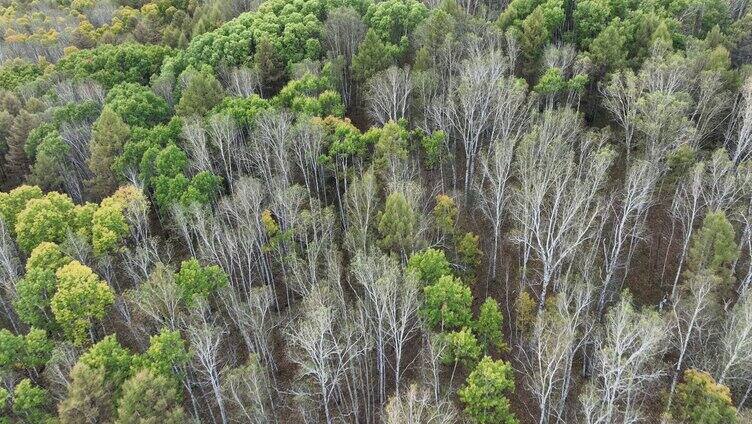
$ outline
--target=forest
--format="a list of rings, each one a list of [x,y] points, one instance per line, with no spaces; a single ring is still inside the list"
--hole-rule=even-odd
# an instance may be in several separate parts
[[[344,424],[752,424],[752,7],[747,0],[0,0],[0,423],[53,424],[309,423]]]

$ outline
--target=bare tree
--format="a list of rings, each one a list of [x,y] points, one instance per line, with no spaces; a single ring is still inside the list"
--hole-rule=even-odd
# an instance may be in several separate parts
[[[525,385],[538,403],[538,423],[545,424],[552,422],[566,422],[566,402],[570,389],[573,362],[576,354],[588,338],[593,326],[593,320],[589,313],[591,308],[593,289],[582,284],[578,284],[569,291],[557,295],[554,308],[538,315],[529,339],[520,351],[520,359],[525,377]]]
[[[271,384],[268,371],[259,361],[257,355],[251,355],[246,364],[236,368],[224,369],[222,373],[222,390],[227,399],[229,421],[236,423],[268,423],[277,422],[277,415],[271,401]]]
[[[722,283],[720,279],[708,272],[704,272],[695,275],[688,280],[680,291],[678,299],[673,299],[671,319],[672,337],[678,352],[678,356],[674,369],[666,410],[670,410],[677,383],[683,370],[684,362],[690,354],[702,349],[706,340],[708,328],[711,325],[718,306],[716,296],[716,292]]]
[[[375,75],[368,81],[366,89],[367,94],[366,98],[366,102],[369,114],[375,123],[379,125],[383,125],[390,121],[398,122],[401,119],[409,117],[410,97],[413,89],[413,85],[409,67],[403,68],[399,68],[395,66],[391,67]]]
[[[732,115],[732,119],[725,139],[726,147],[732,154],[732,159],[735,164],[748,160],[752,155],[752,78],[748,78],[741,89],[741,94],[739,99],[736,103],[736,107]]]
[[[182,314],[181,300],[181,290],[175,282],[173,272],[170,268],[162,264],[157,264],[147,280],[135,290],[128,293],[127,296],[131,303],[147,317],[158,325],[156,327],[166,327],[173,331],[178,328]]]
[[[677,220],[682,228],[682,242],[680,254],[677,264],[677,268],[673,283],[671,294],[671,298],[675,297],[676,290],[682,270],[683,263],[687,253],[694,226],[697,221],[700,217],[704,206],[703,183],[703,178],[705,171],[705,167],[703,163],[697,163],[690,171],[683,180],[678,183],[672,203],[670,211],[675,223]],[[668,251],[667,253],[666,262],[668,259]]]
[[[242,97],[248,97],[257,93],[261,93],[262,86],[261,79],[257,70],[246,67],[236,67],[225,70],[222,72],[223,76],[224,85],[228,92],[235,96]]]
[[[196,173],[202,171],[213,171],[212,163],[207,141],[206,132],[200,119],[195,116],[183,124],[182,134],[187,152],[191,160],[190,165],[192,171]]]
[[[513,239],[522,247],[523,275],[532,256],[541,263],[541,272],[539,308],[543,309],[550,284],[558,278],[562,268],[591,236],[593,226],[602,209],[602,201],[599,192],[605,182],[614,152],[600,149],[598,143],[583,142],[579,151],[575,151],[573,144],[579,138],[579,120],[573,111],[564,110],[558,112],[548,111],[518,147],[515,174],[518,180],[513,213],[518,229]]]
[[[334,419],[331,403],[337,396],[345,391],[344,385],[351,367],[360,347],[359,340],[361,336],[354,325],[345,318],[344,304],[335,290],[327,284],[319,284],[303,300],[301,317],[293,323],[286,332],[291,348],[291,360],[299,366],[299,378],[310,383],[310,389],[305,385],[299,389],[301,395],[311,399],[317,399],[317,404],[324,408],[325,422],[332,423]]]
[[[614,195],[608,208],[604,210],[604,218],[610,221],[610,229],[602,239],[603,261],[603,271],[602,284],[597,309],[597,316],[601,316],[612,295],[619,292],[628,271],[632,252],[643,231],[643,225],[650,207],[653,203],[653,194],[659,178],[659,167],[649,162],[640,160],[632,163],[627,172],[623,187]],[[614,286],[616,274],[620,269],[624,269],[624,274],[621,280],[622,284]]]
[[[719,384],[744,384],[749,385],[752,377],[752,291],[746,290],[726,317],[719,343],[719,354],[710,360],[716,364],[716,374]],[[739,405],[745,404],[742,400]]]
[[[365,35],[366,27],[359,13],[354,9],[350,7],[342,7],[329,11],[324,25],[324,44],[329,54],[334,58],[342,57],[342,62],[343,82],[341,86],[341,94],[346,106],[348,106],[352,103],[354,90],[350,73],[350,65],[360,43]]]
[[[390,398],[389,402],[385,408],[383,421],[387,424],[449,424],[458,422],[459,417],[453,406],[450,402],[443,400],[437,403],[428,389],[422,388],[412,384],[403,396],[397,394]]]
[[[630,161],[631,152],[634,147],[634,141],[636,126],[636,120],[638,111],[637,102],[644,90],[641,80],[630,69],[613,74],[608,84],[600,86],[600,92],[603,97],[603,105],[611,114],[623,131],[623,141],[628,164]]]
[[[486,154],[481,157],[481,176],[478,180],[479,204],[482,212],[491,224],[493,241],[490,266],[490,277],[496,280],[498,258],[500,246],[502,224],[506,214],[506,210],[510,197],[507,191],[515,145],[513,140],[505,140],[493,143]]]
[[[594,360],[593,381],[586,386],[580,397],[582,412],[581,422],[589,424],[622,423],[637,423],[643,418],[642,403],[651,396],[651,388],[663,373],[656,364],[665,350],[667,333],[661,318],[656,312],[648,310],[638,311],[633,307],[631,296],[625,293],[619,303],[615,304],[607,314],[602,336],[596,339],[596,352]]]
[[[324,132],[322,127],[305,120],[300,120],[295,127],[294,142],[290,143],[297,167],[303,177],[304,183],[309,193],[315,193],[320,201],[326,202],[325,170],[319,159],[324,152],[325,145]]]
[[[191,318],[191,322],[187,327],[188,338],[197,368],[202,377],[203,383],[209,386],[220,415],[221,424],[229,423],[225,405],[225,398],[222,393],[222,387],[220,379],[220,372],[222,360],[220,354],[220,349],[223,339],[227,332],[223,326],[216,324],[210,316],[207,305],[198,305]]]
[[[366,251],[372,239],[372,232],[376,225],[378,209],[378,183],[372,170],[369,170],[351,183],[346,193],[346,200],[345,204],[347,216],[348,226],[346,237],[346,246],[353,253],[359,250]]]
[[[219,155],[219,163],[217,168],[221,170],[221,174],[230,185],[234,184],[236,178],[237,160],[237,151],[240,140],[240,131],[232,118],[226,115],[218,114],[211,117],[209,121],[209,133],[214,147]]]

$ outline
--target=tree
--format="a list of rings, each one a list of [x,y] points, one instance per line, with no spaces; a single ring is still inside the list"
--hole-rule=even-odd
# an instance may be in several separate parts
[[[352,69],[354,77],[361,82],[365,82],[378,72],[386,69],[395,63],[400,55],[399,47],[382,41],[376,31],[369,29],[359,46],[357,52],[353,58],[352,63]]]
[[[220,103],[225,94],[223,89],[213,72],[207,65],[199,70],[189,68],[181,74],[180,79],[184,81],[185,86],[182,91],[180,99],[175,109],[177,115],[186,117],[194,115],[203,116],[210,110]]]
[[[125,382],[122,388],[122,395],[118,401],[116,424],[151,424],[161,422],[169,424],[177,424],[185,422],[187,418],[181,405],[182,394],[174,382],[162,375],[154,373],[147,369],[143,369]]]
[[[19,114],[13,121],[7,139],[8,150],[5,154],[5,159],[10,176],[19,180],[29,173],[29,159],[25,152],[25,144],[29,134],[39,123],[39,118],[35,115],[26,110],[22,110]]]
[[[29,379],[23,379],[15,386],[13,396],[13,405],[12,410],[23,422],[31,424],[42,424],[48,422],[50,415],[45,411],[46,407],[49,403],[49,397],[47,391],[43,388],[33,385]]]
[[[201,266],[197,260],[194,258],[181,263],[181,267],[175,277],[175,281],[183,292],[182,296],[185,302],[189,305],[195,305],[199,299],[207,299],[219,289],[228,284],[228,276],[218,265]]]
[[[445,339],[446,347],[442,361],[446,364],[454,364],[455,367],[460,364],[467,368],[472,368],[478,361],[482,353],[482,348],[471,329],[467,328],[463,328],[462,330],[449,332],[442,335]]]
[[[71,380],[66,398],[58,406],[58,417],[62,424],[82,424],[98,422],[110,422],[114,418],[113,407],[114,398],[113,383],[106,379],[104,367],[93,368],[82,362],[78,362],[71,371]]]
[[[3,220],[12,234],[15,234],[15,227],[18,214],[25,209],[28,202],[33,199],[38,199],[43,197],[43,192],[38,186],[21,185],[6,193],[0,191],[0,216]]]
[[[78,345],[83,345],[87,339],[88,333],[92,331],[92,327],[94,319],[103,319],[107,309],[115,300],[115,296],[111,288],[104,282],[89,268],[77,261],[73,261],[58,269],[56,275],[58,282],[58,287],[51,301],[51,309],[56,321],[62,328],[67,337]]]
[[[739,257],[739,250],[735,240],[735,232],[733,227],[728,221],[724,212],[719,211],[706,214],[701,228],[693,235],[692,244],[688,253],[686,274],[688,278],[701,272],[706,271],[720,278],[727,289],[731,287],[734,281],[734,277],[731,268],[732,264]]]
[[[443,275],[451,275],[450,263],[447,259],[443,250],[430,248],[413,253],[407,262],[406,271],[411,272],[415,272],[423,284],[430,285],[435,284]]]
[[[57,244],[49,242],[42,242],[32,251],[26,264],[26,273],[16,286],[17,297],[14,302],[14,306],[21,320],[29,325],[47,329],[54,329],[55,325],[53,316],[49,306],[57,287],[55,271],[72,260],[60,250]]]
[[[505,345],[503,338],[502,330],[503,316],[497,301],[489,296],[481,306],[478,318],[474,325],[474,330],[483,346],[487,349],[491,347],[498,349],[503,349]]]
[[[442,194],[436,196],[436,204],[433,210],[433,217],[437,228],[442,234],[451,235],[455,233],[455,227],[459,212],[458,208],[453,198],[447,195]]]
[[[231,421],[236,422],[266,422],[273,419],[274,414],[273,407],[270,401],[272,384],[269,378],[267,369],[260,363],[257,355],[251,355],[245,365],[227,370],[223,380],[223,392],[227,395]]]
[[[123,83],[115,86],[109,91],[105,100],[105,105],[109,107],[115,113],[129,126],[150,127],[163,121],[167,118],[168,112],[167,102],[148,88],[138,84],[132,83]]]
[[[687,369],[684,374],[684,381],[677,386],[676,399],[676,405],[672,412],[673,417],[683,423],[692,424],[733,424],[737,422],[737,411],[733,406],[729,389],[725,386],[716,383],[709,373],[693,369]]]
[[[380,214],[378,224],[378,230],[382,237],[381,244],[388,249],[393,249],[404,254],[410,250],[412,246],[417,218],[416,214],[404,194],[397,192],[393,192],[387,197],[384,211]]]
[[[457,422],[458,418],[457,414],[450,402],[442,399],[437,402],[433,397],[429,389],[412,384],[406,392],[400,396],[395,395],[390,398],[385,408],[384,415],[385,415],[384,422],[387,424],[402,424],[408,422],[439,424],[448,424]]]
[[[452,277],[451,275],[445,275],[439,278],[437,282],[424,288],[425,300],[423,310],[423,314],[426,319],[428,324],[433,327],[440,325],[442,329],[452,329],[466,327],[470,327],[472,319],[472,313],[471,309],[472,299],[472,295],[469,287],[465,286],[460,279]]]
[[[67,195],[51,191],[41,198],[28,201],[25,208],[17,215],[15,229],[19,246],[28,253],[44,241],[59,243],[64,242],[73,219],[74,204]]]
[[[390,121],[396,122],[402,119],[409,117],[409,113],[411,94],[413,86],[409,68],[399,68],[392,66],[384,71],[380,72],[369,79],[366,86],[368,111],[371,118],[377,125],[383,125]]]
[[[458,391],[459,398],[465,405],[465,411],[473,421],[480,424],[491,423],[516,424],[518,421],[511,410],[511,404],[504,394],[514,391],[513,371],[509,363],[500,360],[495,361],[486,355],[478,364],[468,377],[465,386]]]
[[[94,176],[88,182],[93,193],[99,198],[107,196],[117,187],[117,178],[113,170],[113,164],[116,157],[120,154],[130,135],[130,129],[120,117],[109,107],[104,107],[100,116],[92,127],[92,140],[90,146],[91,155],[88,160],[88,165]]]

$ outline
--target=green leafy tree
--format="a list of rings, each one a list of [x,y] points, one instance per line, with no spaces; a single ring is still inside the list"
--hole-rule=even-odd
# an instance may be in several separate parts
[[[166,101],[148,88],[138,84],[132,83],[123,83],[115,86],[109,91],[105,100],[105,105],[122,118],[125,123],[130,126],[150,127],[161,122],[165,121],[168,115],[168,107]]]
[[[57,269],[70,262],[71,258],[61,251],[57,244],[49,242],[43,242],[34,248],[26,264],[26,273],[16,286],[17,297],[14,301],[14,306],[19,317],[26,324],[49,330],[54,330],[56,326],[50,307],[51,300],[56,290],[57,284],[55,273]]]
[[[224,89],[216,78],[211,68],[206,66],[198,70],[190,67],[181,75],[180,79],[185,81],[185,87],[182,91],[179,101],[175,109],[176,114],[183,116],[190,116],[194,115],[203,116],[210,110],[220,103],[224,95]]]
[[[627,64],[628,50],[626,31],[619,18],[615,18],[601,31],[593,39],[589,44],[589,54],[593,63],[597,66],[609,71],[621,68]]]
[[[164,59],[170,52],[169,48],[157,45],[146,45],[131,43],[123,43],[119,44],[104,44],[93,49],[79,50],[62,58],[55,67],[66,74],[78,79],[93,79],[108,88],[123,82],[143,84],[149,83],[150,77],[158,71]]]
[[[89,168],[94,175],[88,182],[90,189],[94,195],[100,198],[109,195],[117,186],[118,180],[113,170],[113,163],[130,137],[130,130],[120,116],[109,107],[105,107],[92,128],[92,140],[90,144],[91,155],[88,161]]]
[[[511,410],[510,403],[505,394],[514,391],[514,386],[513,372],[510,364],[500,360],[495,361],[486,355],[478,364],[468,377],[465,386],[458,391],[459,398],[465,405],[465,412],[473,422],[481,424],[517,424],[518,420]]]
[[[378,230],[382,237],[381,243],[385,248],[400,251],[408,251],[413,241],[417,218],[416,214],[406,198],[401,192],[393,192],[387,197],[384,211],[380,215],[378,225]]]
[[[132,367],[135,359],[133,354],[119,343],[115,335],[110,335],[95,344],[85,353],[79,358],[79,362],[93,369],[103,369],[106,380],[111,383],[117,395],[121,386],[132,374]]]
[[[587,49],[593,39],[608,25],[611,20],[611,9],[609,1],[599,0],[585,0],[577,3],[573,15],[578,45],[585,49]]]
[[[13,333],[6,329],[0,329],[0,369],[6,371],[22,366],[21,361],[24,344],[23,338]]]
[[[401,54],[399,47],[392,44],[386,43],[381,39],[376,31],[369,29],[366,33],[365,37],[358,47],[357,52],[354,57],[351,65],[353,74],[358,81],[365,82],[375,74],[388,68],[396,63]]]
[[[30,173],[28,180],[31,183],[39,186],[45,190],[59,190],[63,189],[63,173],[66,172],[66,166],[67,158],[70,148],[63,140],[59,132],[55,130],[45,135],[45,136],[37,147],[35,160]]]
[[[403,39],[412,33],[413,31],[429,14],[428,8],[421,2],[416,0],[388,0],[370,4],[365,15],[365,21],[369,29],[372,29],[381,40],[394,44],[404,43]]]
[[[15,415],[20,418],[22,422],[32,424],[38,424],[46,423],[51,417],[46,410],[48,404],[49,406],[50,398],[48,392],[44,388],[33,385],[29,379],[23,379],[14,388],[12,409]]]
[[[730,288],[734,280],[732,265],[739,256],[739,249],[735,241],[735,232],[733,227],[726,217],[725,213],[721,211],[707,213],[703,221],[702,227],[692,236],[692,243],[688,254],[687,269],[686,273],[688,278],[705,270],[721,278],[726,288]]]
[[[228,276],[218,265],[201,266],[195,258],[192,259],[182,262],[180,270],[176,275],[175,281],[181,289],[183,298],[186,303],[193,306],[199,298],[207,299],[219,289],[228,285]]]
[[[41,198],[30,200],[22,211],[17,215],[15,229],[18,244],[24,251],[29,252],[41,243],[46,241],[59,243],[65,240],[73,218],[74,204],[67,195],[51,191]]]
[[[0,192],[0,216],[3,220],[13,235],[15,231],[16,220],[19,213],[24,210],[28,202],[33,199],[38,199],[43,197],[43,192],[38,186],[21,185],[7,192]]]
[[[482,348],[473,332],[468,328],[463,328],[462,330],[445,333],[444,338],[446,345],[446,350],[442,358],[442,362],[446,364],[460,364],[465,367],[471,367],[475,365],[479,359],[482,353]]]
[[[180,369],[190,358],[185,346],[185,342],[182,338],[179,331],[171,331],[166,329],[162,329],[159,334],[150,337],[150,345],[146,352],[137,359],[139,366],[147,368],[155,374],[171,378],[177,378],[176,370]]]
[[[104,282],[89,268],[77,261],[73,261],[57,270],[56,275],[58,283],[57,289],[51,301],[51,309],[56,321],[62,328],[66,336],[77,345],[83,345],[87,339],[94,320],[104,318],[107,309],[114,301],[115,297],[111,288]]]
[[[148,369],[143,369],[124,383],[121,396],[118,403],[116,424],[149,424],[153,423],[182,424],[188,419],[181,406],[182,394],[174,383],[165,376],[155,373]]]
[[[423,312],[428,324],[433,327],[440,325],[442,329],[453,329],[457,328],[470,327],[472,320],[472,295],[469,287],[465,286],[460,279],[452,277],[451,275],[445,275],[439,278],[437,282],[424,288],[425,300]]]
[[[684,381],[677,386],[676,393],[676,400],[672,413],[673,417],[682,423],[691,424],[733,424],[737,422],[737,412],[733,405],[729,388],[716,382],[709,373],[693,369],[687,369],[684,374]]]
[[[114,393],[111,381],[106,378],[104,367],[93,368],[80,361],[73,368],[70,375],[71,380],[66,398],[58,406],[58,417],[61,424],[102,423],[111,422],[114,415],[113,411]]]
[[[474,326],[475,331],[481,343],[485,348],[494,347],[498,349],[503,349],[505,345],[503,341],[502,327],[503,321],[503,316],[497,301],[489,296],[481,306],[478,318]]]
[[[475,277],[475,272],[481,262],[482,252],[480,247],[479,236],[469,232],[458,238],[456,244],[457,255],[460,263],[463,266],[465,274],[470,281],[474,281]]]
[[[411,272],[415,272],[421,281],[426,284],[433,284],[437,282],[439,278],[445,275],[451,275],[450,263],[447,259],[443,250],[429,248],[427,249],[413,253],[410,257],[407,264],[407,270]]]
[[[273,93],[281,84],[285,75],[285,66],[284,61],[276,47],[267,37],[259,39],[254,56],[254,62],[258,70],[263,85],[266,90]]]
[[[436,227],[444,234],[450,235],[454,234],[455,226],[459,212],[458,208],[453,198],[444,194],[436,195],[436,204],[433,210],[433,215]]]

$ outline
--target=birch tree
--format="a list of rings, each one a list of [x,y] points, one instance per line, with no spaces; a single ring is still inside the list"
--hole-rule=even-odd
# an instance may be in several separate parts
[[[396,122],[401,119],[409,117],[410,98],[413,87],[412,79],[409,67],[403,68],[392,66],[387,69],[377,74],[368,81],[366,89],[367,94],[366,101],[368,112],[372,120],[377,124],[382,126],[388,122],[392,121]]]
[[[578,118],[573,111],[565,110],[559,112],[547,111],[542,118],[521,143],[517,150],[515,173],[519,183],[514,197],[513,215],[517,225],[517,232],[513,239],[521,246],[523,272],[527,271],[528,262],[533,258],[541,263],[539,298],[539,310],[543,309],[550,286],[560,275],[562,268],[591,236],[592,229],[603,206],[600,191],[607,178],[607,172],[613,159],[613,152],[607,149],[601,149],[594,143],[583,143],[580,152],[576,151],[573,145],[580,138]]]
[[[596,339],[596,352],[594,356],[593,379],[585,388],[580,397],[582,422],[587,424],[616,423],[632,423],[639,422],[644,418],[643,403],[650,397],[653,386],[663,374],[657,363],[665,351],[667,332],[660,316],[656,312],[648,310],[639,311],[633,306],[631,296],[625,293],[619,302],[613,306],[606,316],[602,335]]]

